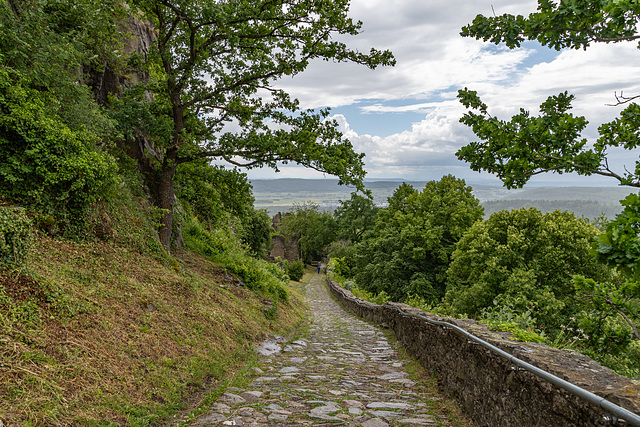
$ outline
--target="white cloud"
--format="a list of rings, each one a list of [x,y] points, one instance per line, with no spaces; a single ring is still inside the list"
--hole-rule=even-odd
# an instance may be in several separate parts
[[[471,131],[458,121],[465,110],[455,98],[457,90],[466,87],[477,91],[496,116],[507,119],[521,107],[530,109],[532,114],[537,114],[539,105],[549,96],[566,90],[575,95],[573,114],[586,116],[591,123],[587,132],[588,138],[595,138],[600,124],[615,117],[623,107],[609,107],[605,105],[615,102],[614,91],[631,95],[640,94],[640,53],[634,44],[596,45],[585,51],[579,50],[564,51],[556,55],[540,55],[544,49],[526,48],[511,50],[459,36],[461,27],[470,23],[477,14],[492,15],[492,5],[497,15],[505,13],[526,14],[536,11],[536,1],[495,0],[470,2],[461,0],[406,0],[393,2],[386,0],[352,0],[351,16],[364,22],[362,34],[346,40],[350,46],[367,52],[370,47],[392,50],[397,60],[396,67],[370,70],[358,65],[315,62],[301,75],[281,81],[280,85],[300,100],[304,108],[352,106],[349,113],[335,114],[342,130],[357,150],[367,153],[365,160],[370,177],[436,178],[449,170],[461,176],[478,176],[455,158],[455,150],[476,138]],[[362,120],[369,120],[373,123],[385,114],[394,114],[393,120],[400,120],[410,113],[412,118],[404,131],[377,136],[375,131],[363,129]],[[291,167],[285,173],[294,175],[301,169]],[[359,133],[348,124],[357,120]],[[305,172],[304,177],[319,176],[314,172]],[[416,120],[415,114],[422,114],[424,118]]]

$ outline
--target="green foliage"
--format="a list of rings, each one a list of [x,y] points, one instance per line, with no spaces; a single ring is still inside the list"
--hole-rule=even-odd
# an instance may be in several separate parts
[[[367,234],[361,244],[357,245],[356,281],[367,290],[377,294],[384,291],[395,301],[400,301],[411,295],[418,295],[433,303],[441,298],[445,291],[446,273],[455,244],[474,222],[482,218],[483,209],[464,181],[449,175],[444,177],[439,181],[428,182],[422,192],[415,191],[410,185],[402,184],[389,199],[389,206],[378,213],[375,228]]]
[[[344,258],[333,258],[331,264],[331,268],[334,273],[339,277],[344,278],[352,278],[351,270]]]
[[[604,161],[605,150],[585,149],[587,140],[580,136],[588,122],[582,117],[576,117],[567,112],[574,97],[566,92],[550,98],[540,106],[541,117],[530,117],[529,112],[522,110],[508,122],[489,116],[487,104],[482,103],[476,92],[465,89],[460,91],[458,96],[465,107],[477,110],[481,113],[467,112],[460,121],[473,129],[482,142],[473,142],[462,148],[456,153],[459,159],[470,163],[471,168],[476,171],[485,170],[498,176],[504,183],[507,188],[520,188],[533,176],[545,171],[574,172],[584,175],[590,175],[597,172]]]
[[[638,237],[638,231],[640,227],[640,196],[637,194],[629,194],[621,203],[625,209],[612,221],[607,224],[605,233],[600,234],[595,245],[595,250],[599,259],[610,265],[618,268],[626,277],[635,281],[640,281],[640,240]]]
[[[522,311],[511,302],[507,301],[500,301],[496,298],[492,306],[486,307],[482,310],[479,316],[480,321],[485,324],[491,329],[509,332],[513,335],[515,339],[525,342],[535,342],[549,344],[543,332],[537,329],[536,320],[533,316],[533,309],[530,307]]]
[[[554,2],[545,0],[539,0],[538,5],[538,12],[530,14],[527,18],[521,15],[514,16],[507,14],[491,17],[477,16],[472,24],[463,28],[461,34],[497,44],[504,43],[510,48],[519,47],[524,40],[536,40],[543,45],[559,50],[563,48],[585,49],[593,43],[604,42],[604,43],[619,42],[636,39],[638,18],[640,14],[640,7],[636,0],[598,0],[594,1],[578,0]]]
[[[444,305],[449,312],[478,317],[489,307],[497,306],[497,310],[510,310],[521,315],[527,314],[535,320],[535,327],[551,333],[577,311],[573,275],[580,274],[601,279],[615,280],[607,268],[598,263],[590,251],[590,244],[597,232],[586,220],[576,218],[572,213],[556,211],[544,215],[534,208],[494,213],[488,220],[476,223],[457,244],[448,272],[448,282]]]
[[[363,300],[371,302],[380,305],[382,305],[392,300],[389,296],[384,290],[379,293],[375,294],[366,290],[361,289],[356,286],[352,290],[354,296]]]
[[[286,272],[290,279],[296,281],[300,281],[304,275],[304,263],[301,261],[296,261],[287,264]]]
[[[344,201],[336,208],[333,214],[335,218],[338,231],[339,238],[355,243],[360,241],[366,231],[372,229],[375,225],[375,220],[378,210],[371,199],[352,192],[350,200]]]
[[[482,204],[485,209],[485,217],[502,210],[507,210],[533,207],[545,213],[557,210],[573,212],[576,216],[588,218],[599,229],[611,219],[615,217],[621,210],[619,203],[613,204],[604,203],[594,200],[545,200],[539,199],[535,200],[525,199],[510,199],[504,199],[485,201]]]
[[[93,203],[109,195],[115,181],[116,166],[113,158],[97,147],[107,145],[113,128],[92,100],[86,85],[78,84],[77,67],[81,65],[83,52],[68,35],[54,31],[55,27],[42,8],[53,3],[35,1],[16,15],[5,2],[0,5],[0,135],[0,194],[13,201],[54,216],[56,227],[70,234],[77,235],[84,230],[87,212]]]
[[[288,293],[284,285],[288,280],[288,276],[276,265],[251,257],[237,239],[221,230],[208,231],[195,219],[191,219],[185,228],[184,233],[185,246],[189,249],[200,254],[230,270],[238,276],[248,288],[263,293],[281,301],[287,301]]]
[[[281,225],[282,232],[287,240],[297,239],[297,245],[300,258],[306,263],[310,264],[312,262],[319,259],[326,254],[326,247],[336,239],[336,224],[332,215],[325,212],[321,212],[319,206],[311,201],[304,204],[296,204],[293,209],[283,215]]]
[[[458,151],[459,158],[469,162],[473,170],[485,170],[495,174],[510,188],[523,186],[533,175],[550,171],[561,173],[574,172],[584,175],[597,174],[614,178],[624,185],[640,186],[640,162],[636,161],[636,166],[617,174],[610,169],[606,157],[608,147],[623,147],[629,151],[637,147],[640,133],[640,106],[631,102],[617,120],[599,126],[600,137],[593,147],[589,148],[581,134],[588,122],[584,117],[576,117],[569,113],[573,96],[565,92],[548,98],[540,107],[541,117],[532,117],[523,109],[509,121],[503,121],[490,115],[486,104],[482,102],[476,92],[466,89],[459,91],[459,99],[468,109],[478,111],[466,113],[460,121],[471,127],[482,142],[473,142]],[[536,40],[542,44],[559,50],[563,48],[585,49],[593,43],[619,42],[638,39],[637,23],[640,16],[640,8],[635,0],[609,1],[568,1],[554,2],[540,0],[537,12],[526,17],[509,15],[491,17],[477,16],[471,25],[463,28],[461,35],[498,43],[505,42],[509,48],[519,47],[523,40]],[[619,103],[630,102],[636,98],[618,98]]]
[[[147,68],[156,71],[158,78],[144,87],[153,93],[161,107],[157,108],[172,125],[170,137],[158,140],[156,146],[162,159],[158,170],[149,173],[158,175],[157,199],[161,207],[170,210],[159,231],[161,242],[169,247],[172,227],[173,174],[177,165],[203,158],[219,158],[237,166],[278,168],[279,164],[293,162],[337,176],[341,182],[355,185],[362,190],[364,173],[363,154],[356,153],[348,140],[343,140],[336,121],[328,119],[329,111],[300,110],[298,101],[283,90],[274,87],[279,78],[299,74],[315,59],[353,62],[375,68],[379,65],[391,65],[395,62],[390,52],[372,49],[366,54],[350,49],[333,35],[358,35],[362,24],[348,17],[349,0],[328,2],[312,0],[280,1],[263,0],[250,2],[204,0],[168,2],[160,0],[135,0],[130,5],[139,9],[153,23],[158,36],[150,54],[145,58]]]
[[[251,209],[245,218],[242,227],[243,229],[241,237],[242,242],[248,245],[250,252],[254,257],[261,258],[266,258],[271,246],[271,238],[273,230],[270,217],[266,210],[261,210]]]
[[[628,366],[624,355],[629,352],[631,340],[640,341],[640,333],[637,326],[640,319],[640,270],[637,263],[640,258],[640,241],[637,230],[640,223],[640,197],[636,194],[631,194],[621,201],[624,210],[612,221],[607,224],[605,230],[593,243],[593,252],[599,260],[613,267],[622,274],[624,280],[614,281],[605,281],[579,276],[575,278],[576,291],[582,299],[585,310],[584,316],[580,319],[581,327],[589,333],[588,348],[594,352],[594,357],[601,358],[610,355],[619,358],[615,360],[604,360],[602,362],[617,366]],[[637,372],[640,367],[637,362],[631,362]]]
[[[458,93],[459,100],[470,110],[460,121],[471,127],[482,141],[471,143],[458,151],[459,158],[469,162],[473,170],[485,170],[497,175],[508,188],[521,187],[534,175],[551,171],[559,173],[574,172],[583,175],[601,175],[614,178],[622,185],[640,187],[640,161],[636,160],[635,167],[626,167],[621,173],[610,170],[606,153],[610,147],[621,147],[629,151],[637,148],[640,134],[640,106],[633,102],[637,97],[617,97],[618,104],[628,104],[616,119],[599,127],[600,136],[591,148],[581,135],[587,124],[587,119],[569,114],[573,97],[566,92],[550,97],[540,106],[540,117],[532,117],[523,109],[508,122],[492,117],[476,92],[465,88]],[[626,278],[626,282],[592,272],[575,278],[575,291],[581,296],[580,307],[571,305],[566,278],[560,278],[552,290],[547,284],[547,296],[534,297],[538,304],[547,304],[555,299],[567,307],[558,306],[558,313],[566,318],[573,308],[584,332],[587,350],[605,363],[618,366],[637,373],[639,368],[628,369],[629,360],[624,354],[630,346],[630,338],[640,339],[637,327],[639,275],[636,264],[640,256],[638,232],[640,198],[633,193],[622,202],[624,209],[597,239],[594,252],[600,260],[616,268]],[[471,25],[463,28],[461,35],[498,43],[504,42],[510,48],[519,47],[524,40],[535,40],[558,51],[563,48],[586,49],[593,43],[610,43],[638,40],[639,3],[634,0],[565,1],[555,2],[539,0],[537,12],[527,17],[508,15],[489,17],[477,16]],[[487,286],[490,281],[482,277],[484,285],[474,285],[467,279],[482,275],[477,267],[468,268],[461,263],[454,274],[457,281],[463,276],[465,291],[452,290],[452,298],[457,301],[457,310],[475,310],[498,292],[505,292],[504,286],[496,284]],[[533,262],[525,267],[515,266],[506,271],[530,276],[523,284],[525,300],[532,301],[527,289],[533,284],[542,284],[545,277],[555,275],[557,270],[538,270],[538,262]],[[581,250],[554,253],[546,258],[551,259],[561,256],[570,266],[585,253]],[[502,258],[484,262],[487,267],[502,265]],[[564,274],[583,274],[580,270],[569,267]],[[539,322],[548,315],[536,313]],[[539,286],[535,293],[545,289],[545,285]],[[567,241],[576,237],[567,235]],[[465,268],[477,273],[464,272]]]
[[[0,267],[5,266],[21,266],[27,253],[34,243],[34,235],[32,222],[25,213],[24,209],[0,206]]]

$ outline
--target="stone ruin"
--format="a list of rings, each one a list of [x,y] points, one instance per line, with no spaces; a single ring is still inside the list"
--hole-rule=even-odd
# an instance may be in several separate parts
[[[297,237],[289,239],[279,233],[272,236],[272,248],[268,257],[270,261],[275,261],[276,257],[289,262],[299,261],[297,245],[298,239]],[[277,233],[281,231],[280,225],[283,215],[279,212],[272,218],[272,226]]]

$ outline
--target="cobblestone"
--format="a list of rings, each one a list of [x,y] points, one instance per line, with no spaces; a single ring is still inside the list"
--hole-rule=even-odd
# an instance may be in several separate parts
[[[320,275],[315,274],[305,290],[312,313],[312,321],[306,337],[289,343],[281,337],[273,337],[259,348],[263,358],[263,368],[255,368],[252,380],[246,390],[228,389],[207,413],[189,425],[196,426],[342,425],[369,427],[382,427],[395,425],[412,426],[471,426],[456,411],[445,405],[432,380],[411,378],[394,344],[390,343],[383,331],[346,313],[330,296]]]

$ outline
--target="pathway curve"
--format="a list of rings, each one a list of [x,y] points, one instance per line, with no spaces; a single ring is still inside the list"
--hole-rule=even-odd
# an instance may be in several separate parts
[[[255,375],[247,389],[229,388],[212,407],[209,413],[199,418],[192,426],[232,425],[239,426],[293,425],[341,425],[371,427],[398,425],[427,426],[470,426],[468,422],[461,418],[454,405],[438,395],[433,379],[412,380],[404,368],[407,363],[400,358],[396,349],[381,330],[347,313],[331,298],[321,275],[315,274],[306,289],[307,299],[313,314],[307,337],[288,343],[277,337],[262,345],[264,369],[255,368]]]

